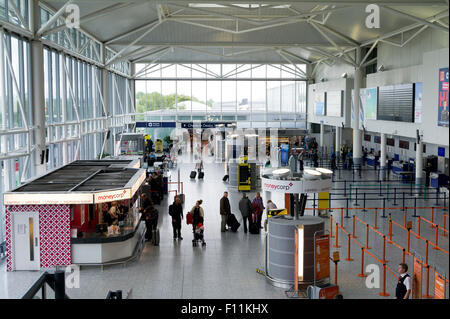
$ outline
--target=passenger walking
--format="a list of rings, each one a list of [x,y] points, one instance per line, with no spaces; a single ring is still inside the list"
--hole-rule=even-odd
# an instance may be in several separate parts
[[[336,170],[336,155],[334,151],[331,151],[331,168],[333,171]]]
[[[195,234],[195,229],[198,224],[204,222],[204,211],[202,207],[200,205],[202,204],[202,200],[197,200],[195,204],[192,208],[190,212],[192,214],[193,218],[193,231]]]
[[[353,156],[352,151],[349,151],[347,154],[348,166],[348,170],[352,170],[353,164]]]
[[[228,216],[231,214],[231,210],[230,203],[228,197],[228,192],[225,191],[223,196],[220,201],[220,205],[221,225],[221,232],[223,232],[227,231],[226,225],[227,225]]]
[[[263,204],[263,200],[259,192],[257,192],[255,197],[252,202],[253,208],[254,206],[257,216],[257,223],[260,228],[262,228],[261,223],[263,213],[265,208]]]
[[[248,228],[247,227],[247,221],[249,226],[250,226],[251,220],[251,216],[253,212],[253,208],[252,204],[250,200],[247,196],[246,193],[243,193],[243,197],[242,198],[239,202],[239,209],[241,213],[243,219],[244,229],[244,233],[247,233]]]
[[[318,154],[318,150],[316,149],[314,150],[313,151],[313,163],[314,167],[318,167],[319,166],[318,163],[319,156]]]
[[[177,238],[182,241],[181,232],[181,228],[183,216],[183,211],[182,207],[181,200],[178,196],[176,196],[173,203],[169,207],[169,214],[172,218],[173,235],[173,239],[176,240]]]
[[[411,293],[411,279],[409,275],[407,274],[408,268],[407,264],[403,263],[400,263],[398,267],[399,278],[397,283],[395,295],[395,299],[409,299],[409,297]]]

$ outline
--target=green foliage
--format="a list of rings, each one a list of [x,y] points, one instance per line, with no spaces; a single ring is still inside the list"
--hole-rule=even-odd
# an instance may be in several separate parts
[[[162,95],[158,92],[147,93],[139,92],[136,95],[137,102],[136,105],[136,109],[137,113],[143,113],[148,111],[163,110],[176,110],[176,94]],[[191,101],[200,102],[197,98],[188,96],[178,94],[178,103],[186,101]],[[208,105],[212,106],[213,101],[211,98],[208,102]],[[180,106],[179,109],[185,109],[185,106]]]

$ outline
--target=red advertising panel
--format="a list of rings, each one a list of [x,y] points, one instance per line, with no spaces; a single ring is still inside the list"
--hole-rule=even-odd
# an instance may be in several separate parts
[[[422,269],[422,264],[420,260],[416,258],[414,258],[413,275],[413,279],[412,298],[415,299],[421,299],[421,293],[422,283],[421,279]]]
[[[440,274],[435,273],[434,296],[434,299],[445,299],[445,279],[439,275]]]
[[[329,277],[330,273],[329,260],[329,235],[324,235],[316,236],[315,241],[315,258],[316,276],[316,280],[323,279]]]

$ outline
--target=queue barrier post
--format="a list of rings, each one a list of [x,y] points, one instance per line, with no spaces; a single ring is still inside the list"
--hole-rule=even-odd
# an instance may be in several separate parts
[[[420,238],[421,234],[421,218],[419,215],[418,220],[418,233],[416,237],[416,238]]]
[[[402,263],[405,263],[406,256],[406,252],[405,248],[402,248]]]
[[[348,181],[344,180],[344,196],[347,196],[347,191],[346,193],[347,186],[347,182]]]
[[[403,192],[402,195],[402,207],[405,207],[405,192]]]
[[[341,208],[340,220],[341,226],[343,223],[343,208]]]
[[[429,248],[429,243],[427,239],[426,242],[426,263],[428,266],[428,262]]]
[[[386,263],[387,262],[386,257],[386,237],[387,236],[383,235],[383,260],[382,258],[383,263]]]
[[[352,234],[353,238],[357,238],[355,231],[356,225],[356,217],[354,214],[352,218],[353,220],[353,229]]]
[[[330,238],[334,238],[333,231],[333,217],[334,216],[330,215]]]
[[[332,247],[336,248],[340,248],[341,247],[338,243],[338,232],[339,228],[338,230],[339,225],[337,222],[335,228],[336,233],[335,238],[336,238],[335,245]]]
[[[432,207],[431,210],[431,221],[430,228],[434,228],[433,223],[434,225],[434,207]]]
[[[426,269],[427,267],[426,288],[426,294],[422,297],[429,299],[434,297],[429,294],[429,282],[430,270],[430,266],[427,262]]]
[[[381,198],[382,194],[382,190],[381,179],[379,182],[379,195]]]
[[[364,272],[364,247],[361,247],[361,273],[358,274],[358,277],[367,277],[367,276]]]
[[[447,205],[446,201],[447,203],[446,192],[443,193],[444,197],[444,203],[443,208],[444,206],[443,211],[447,211],[447,207],[446,209]]]
[[[417,213],[416,215],[417,209],[417,197],[414,197],[414,215],[413,213],[412,217],[418,217]]]
[[[390,213],[389,215],[389,238],[392,243],[392,218]]]
[[[335,267],[335,284],[337,287],[338,277],[338,261],[334,261]]]
[[[407,207],[405,207],[404,210],[404,226],[406,229],[407,223]]]
[[[353,258],[352,260],[350,253],[351,255],[351,236],[352,235],[348,234],[348,251],[347,258],[344,260],[349,261],[353,261]]]
[[[358,203],[358,188],[356,188],[356,190],[355,201],[354,206],[360,206]]]
[[[361,211],[366,212],[367,212],[366,205],[366,194],[364,191],[363,196],[363,210]]]
[[[348,214],[349,208],[349,203],[348,205],[349,201],[349,200],[347,197],[346,202],[346,211],[345,218],[350,218],[350,216]]]
[[[435,205],[438,206],[439,206],[439,201],[438,203],[439,197],[439,188],[436,188],[436,198]]]
[[[386,264],[384,261],[383,266],[383,288],[382,292],[379,293],[380,296],[382,296],[386,297],[390,295],[390,294],[386,292]]]
[[[329,201],[328,205],[329,207],[328,212],[333,212],[331,203],[332,203],[332,197],[331,199],[332,195],[332,194],[330,191],[329,196]]]
[[[369,247],[369,224],[366,224],[366,244],[365,249],[371,249],[371,247]]]
[[[377,212],[377,208],[375,208],[374,213],[374,229],[378,229],[377,224],[377,214],[378,216]],[[383,212],[384,214],[384,211]]]
[[[386,198],[383,198],[383,213],[381,217],[384,218],[386,218],[385,214],[386,208]]]
[[[394,187],[394,203],[391,205],[395,206],[398,206],[397,199],[397,187]]]
[[[436,228],[435,235],[435,247],[434,245],[433,250],[439,250],[438,245],[438,236],[439,236],[438,234],[439,230],[438,232],[439,226],[437,225],[435,225],[435,230]]]
[[[410,236],[411,230],[412,229],[408,228],[407,243],[407,252],[410,253]]]

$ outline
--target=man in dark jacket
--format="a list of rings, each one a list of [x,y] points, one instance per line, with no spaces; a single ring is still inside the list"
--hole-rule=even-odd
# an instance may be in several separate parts
[[[153,207],[153,206],[147,195],[145,193],[141,194],[141,206],[139,209],[142,215],[141,214],[141,219],[145,222],[146,226],[146,232],[145,237],[147,240],[151,240],[152,235],[151,224],[149,216],[151,207]]]
[[[224,232],[228,230],[226,228],[228,216],[231,214],[231,210],[230,203],[228,197],[228,192],[224,192],[224,194],[220,201],[220,205],[221,225],[221,231]]]
[[[251,202],[247,196],[246,193],[243,193],[243,197],[242,198],[239,202],[239,209],[242,215],[244,227],[244,233],[247,233],[247,220],[249,225],[250,225],[251,221],[251,215],[253,211],[253,207]]]
[[[153,236],[152,237],[153,232],[156,232],[157,228],[159,213],[157,209],[152,205],[149,209],[146,217],[146,221],[147,231],[151,233],[150,234],[149,240],[151,240]]]
[[[176,196],[173,204],[169,206],[169,214],[172,218],[173,235],[173,239],[176,240],[177,238],[182,241],[181,232],[181,228],[183,216],[183,211],[182,207],[181,200],[178,196]]]

